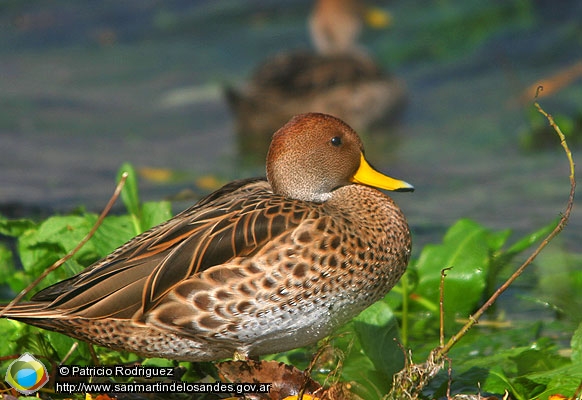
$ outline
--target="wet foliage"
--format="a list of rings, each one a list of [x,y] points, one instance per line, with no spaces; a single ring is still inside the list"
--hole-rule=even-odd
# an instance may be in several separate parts
[[[179,379],[189,382],[223,380],[227,382],[248,381],[251,375],[263,382],[278,383],[282,394],[295,394],[302,389],[320,398],[382,398],[391,388],[393,375],[411,363],[425,360],[432,349],[439,346],[439,310],[441,270],[448,267],[444,284],[444,334],[447,338],[456,332],[464,321],[513,270],[517,261],[554,227],[555,221],[521,238],[514,239],[510,230],[494,231],[475,221],[462,219],[450,227],[440,243],[426,245],[412,262],[404,278],[383,300],[371,306],[333,336],[314,346],[267,357],[262,362],[184,363],[160,359],[148,359],[103,348],[94,348],[100,365],[123,365],[168,366],[176,368]],[[507,294],[449,353],[450,377],[446,368],[431,379],[423,394],[427,398],[443,398],[448,393],[483,393],[501,397],[507,392],[515,399],[546,399],[551,394],[560,393],[571,397],[582,379],[582,271],[579,267],[582,257],[553,248],[523,278],[521,283]],[[56,215],[41,221],[0,219],[0,234],[13,238],[13,246],[0,245],[0,282],[3,286],[3,302],[9,301],[52,264],[77,245],[97,220],[97,215],[80,210],[68,215]],[[128,212],[121,215],[109,215],[89,242],[58,270],[48,276],[37,289],[67,278],[107,254],[132,237],[171,216],[169,202],[141,203],[137,187],[137,178],[130,165],[122,168],[131,172],[121,196]],[[38,329],[10,320],[0,319],[0,328],[5,340],[0,344],[1,374],[11,361],[25,351],[32,353],[45,363],[53,375],[57,364],[96,365],[89,346],[63,335]],[[50,385],[39,393],[45,398],[68,397],[51,393]],[[106,378],[118,382],[128,378]],[[176,393],[175,398],[190,398]]]

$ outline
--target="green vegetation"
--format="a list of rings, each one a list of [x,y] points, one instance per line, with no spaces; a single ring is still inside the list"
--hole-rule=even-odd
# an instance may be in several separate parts
[[[452,225],[440,243],[425,246],[397,287],[382,300],[366,310],[328,341],[320,344],[320,357],[313,363],[311,359],[317,348],[304,348],[268,357],[304,369],[311,364],[313,377],[322,383],[352,382],[352,391],[367,399],[380,398],[390,390],[393,374],[403,368],[405,355],[400,343],[412,350],[415,363],[424,360],[431,349],[439,346],[439,288],[442,269],[449,268],[444,285],[445,337],[453,335],[468,317],[515,268],[515,260],[556,226],[554,222],[516,241],[510,241],[511,230],[493,231],[474,221],[463,219]],[[479,391],[501,395],[507,390],[514,399],[546,399],[549,394],[558,393],[571,397],[582,380],[582,316],[579,312],[582,301],[582,273],[579,255],[558,254],[553,249],[542,262],[556,262],[558,292],[554,291],[543,274],[536,279],[533,268],[522,277],[527,284],[507,295],[512,298],[501,303],[473,328],[449,354],[452,366],[452,392],[475,393]],[[53,263],[70,251],[90,231],[99,216],[80,211],[70,215],[53,216],[41,222],[0,218],[0,234],[16,238],[15,255],[8,246],[0,244],[0,284],[6,285],[15,293],[20,292]],[[107,217],[88,243],[59,269],[49,275],[38,288],[47,286],[80,271],[135,235],[169,218],[171,213],[169,202],[140,203],[136,177],[131,166],[126,165],[121,169],[130,173],[122,194],[127,214]],[[75,340],[56,333],[45,331],[6,319],[0,319],[0,329],[5,339],[0,347],[0,357],[15,356],[27,351],[39,356],[50,370],[67,356],[66,364],[93,365],[88,345],[81,343],[71,353]],[[134,354],[125,354],[102,348],[95,348],[100,364],[107,365],[140,362],[145,365],[174,366],[186,369],[182,379],[190,382],[207,377],[218,378],[212,363],[190,364],[158,359],[141,360]],[[424,391],[427,398],[438,398],[446,394],[448,379],[445,367]],[[0,374],[4,374],[10,360],[1,363]],[[537,315],[543,312],[551,316],[542,318]],[[566,302],[559,294],[571,296]],[[539,272],[548,267],[540,265]]]
[[[533,152],[555,147],[558,140],[552,133],[552,127],[548,126],[545,119],[541,119],[536,109],[528,109],[526,112],[526,123],[519,133],[519,143],[521,148],[526,151]],[[582,142],[582,109],[568,113],[554,115],[555,121],[561,128],[570,146],[575,147],[579,147]]]

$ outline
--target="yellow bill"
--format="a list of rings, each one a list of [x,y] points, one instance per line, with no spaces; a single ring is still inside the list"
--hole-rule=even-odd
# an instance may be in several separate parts
[[[352,182],[367,185],[386,190],[395,191],[413,191],[414,187],[410,184],[404,181],[392,178],[377,171],[371,167],[362,154],[361,155],[360,166],[352,178]]]

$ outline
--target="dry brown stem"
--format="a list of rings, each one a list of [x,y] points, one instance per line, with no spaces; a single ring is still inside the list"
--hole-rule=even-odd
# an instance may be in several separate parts
[[[468,321],[443,347],[441,338],[441,346],[432,350],[426,362],[422,364],[413,364],[410,356],[403,370],[394,377],[392,390],[385,399],[417,399],[424,387],[443,367],[449,351],[478,321],[485,311],[493,305],[498,298],[524,271],[547,245],[562,231],[567,224],[574,202],[576,184],[575,177],[575,164],[570,150],[567,144],[565,137],[551,115],[545,112],[537,102],[533,104],[537,109],[548,121],[550,125],[558,135],[569,162],[570,176],[570,191],[566,207],[557,225],[548,236],[544,239],[527,259],[492,295],[483,305],[480,309],[470,316]]]
[[[42,281],[46,276],[72,258],[91,238],[95,233],[103,221],[110,211],[113,205],[119,196],[128,176],[127,172],[124,172],[113,194],[96,222],[92,228],[87,234],[71,251],[48,268],[37,278],[24,289],[5,307],[0,312],[0,317],[7,312]]]

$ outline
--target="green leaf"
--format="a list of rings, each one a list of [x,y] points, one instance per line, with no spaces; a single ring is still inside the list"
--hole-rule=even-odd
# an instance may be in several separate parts
[[[16,341],[17,338],[21,336],[23,332],[24,324],[11,320],[3,318],[0,318],[0,332],[2,332],[3,339],[2,346],[0,346],[0,357],[11,355],[18,353],[18,347]]]
[[[510,263],[515,256],[524,251],[540,240],[542,238],[546,236],[553,230],[556,225],[557,221],[555,221],[527,235],[516,242],[505,251],[500,251],[501,247],[491,249],[493,256],[490,263],[490,269],[487,290],[489,296],[494,290],[497,282],[498,276],[503,267]]]
[[[538,278],[537,289],[533,297],[539,301],[547,302],[560,313],[560,318],[570,320],[576,325],[582,321],[582,314],[580,311],[582,308],[582,283],[582,254],[572,254],[560,246],[553,244],[549,246],[540,254],[536,260],[536,274]]]
[[[25,219],[9,220],[3,217],[0,217],[0,234],[12,237],[16,237],[20,236],[28,230],[33,229],[38,225],[31,220]]]
[[[55,353],[56,359],[55,361],[60,361],[75,347],[74,351],[70,353],[69,357],[67,360],[67,364],[85,364],[84,360],[91,360],[89,345],[83,342],[60,333],[51,331],[41,331],[47,342]]]
[[[132,238],[135,234],[132,217],[128,215],[121,216],[109,216],[105,218],[93,236],[90,240],[100,258],[105,257],[117,248]]]
[[[123,174],[127,173],[128,175],[122,190],[121,194],[122,200],[127,209],[130,214],[138,215],[140,212],[140,205],[138,192],[137,175],[136,171],[130,163],[124,163],[121,167],[118,172],[117,181],[119,182]]]
[[[508,249],[504,252],[503,256],[506,262],[514,256],[530,247],[538,241],[543,238],[547,236],[556,226],[559,220],[558,219],[535,231],[525,236],[515,243]]]
[[[123,173],[127,173],[128,175],[122,190],[121,195],[122,200],[126,208],[133,218],[135,229],[135,233],[136,235],[143,232],[141,221],[141,211],[138,191],[137,174],[131,163],[124,163],[119,170],[117,180],[119,182]]]
[[[140,364],[143,366],[164,367],[173,367],[175,366],[175,362],[173,360],[161,358],[147,358]]]
[[[91,219],[81,216],[56,216],[49,218],[40,224],[37,230],[29,230],[19,238],[18,247],[21,260],[25,270],[37,275],[71,250],[77,246],[90,230],[92,226]],[[86,243],[75,255],[75,259],[80,260],[93,260],[97,257],[93,247],[90,243]]]
[[[403,368],[404,364],[404,355],[402,350],[398,345],[399,338],[398,325],[397,321],[390,307],[384,301],[379,301],[372,305],[357,316],[353,321],[354,328],[364,352],[372,362],[376,370],[382,373],[388,378]]]
[[[482,390],[493,393],[497,393],[499,394],[504,393],[505,390],[511,390],[512,388],[510,380],[506,375],[502,368],[498,366],[493,366],[489,371],[486,379],[481,383]]]
[[[346,355],[343,364],[341,372],[341,377],[343,381],[359,383],[357,393],[362,395],[366,398],[380,398],[382,393],[388,393],[392,381],[391,376],[376,370],[374,364],[364,351],[358,335],[354,334],[354,320],[341,329],[337,337],[334,341],[335,345]]]
[[[171,203],[167,201],[160,202],[147,202],[143,204],[142,213],[142,225],[145,230],[149,229],[161,223],[166,221],[172,217]]]
[[[526,400],[530,397],[527,395],[528,389],[521,383],[508,377],[504,371],[499,366],[493,366],[490,370],[486,380],[482,383],[481,388],[484,391],[494,393],[501,395],[507,390],[516,400]]]
[[[18,278],[15,282],[15,272],[13,256],[11,251],[4,245],[0,244],[0,284],[5,283],[9,285],[13,291],[18,291],[22,289],[25,285],[20,285],[20,281]]]
[[[500,250],[508,240],[512,233],[512,229],[507,229],[502,231],[494,232],[490,232],[488,238],[488,246],[492,252],[496,252]]]
[[[572,353],[571,358],[572,362],[577,363],[582,363],[582,323],[580,323],[577,328],[572,337],[571,342]]]
[[[515,398],[525,399],[536,398],[545,391],[548,384],[559,377],[564,371],[568,371],[571,364],[568,359],[559,355],[556,350],[553,342],[541,337],[534,345],[504,349],[494,345],[494,337],[486,338],[481,335],[474,335],[477,340],[467,344],[473,349],[485,349],[489,347],[490,356],[476,355],[469,352],[462,356],[456,351],[456,355],[450,354],[457,369],[455,373],[468,374],[472,371],[482,371],[486,379],[482,378],[475,380],[475,384],[480,381],[484,391],[500,394],[506,389],[510,391]],[[492,345],[498,348],[491,349]],[[521,329],[516,328],[516,333]]]
[[[562,394],[568,396],[573,395],[582,380],[582,362],[576,362],[578,363],[566,364],[559,368],[533,374],[527,375],[527,379],[545,387],[545,389],[539,394],[539,398],[542,399],[551,394]]]
[[[456,315],[467,316],[472,312],[481,298],[485,287],[489,264],[489,230],[471,220],[464,219],[459,221],[449,229],[441,245],[426,245],[415,265],[420,277],[416,293],[421,296],[432,301],[436,305],[439,301],[439,291],[442,268],[454,267],[447,272],[444,287],[444,301],[445,313],[448,326]]]
[[[556,354],[553,351],[547,350],[528,349],[509,359],[514,362],[517,368],[517,375],[525,375],[538,372],[549,371],[562,366],[568,362],[568,360]]]

